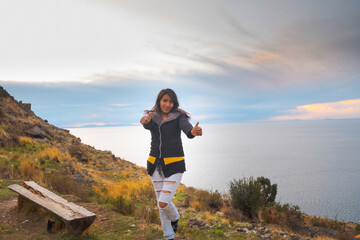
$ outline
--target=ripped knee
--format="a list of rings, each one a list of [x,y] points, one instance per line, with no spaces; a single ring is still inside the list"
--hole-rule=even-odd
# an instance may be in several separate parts
[[[160,208],[164,208],[169,204],[164,202],[163,202],[159,202],[159,206]]]

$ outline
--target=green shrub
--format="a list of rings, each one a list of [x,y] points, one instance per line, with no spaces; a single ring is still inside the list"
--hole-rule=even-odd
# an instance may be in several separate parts
[[[256,180],[252,177],[230,181],[230,196],[233,207],[239,209],[243,211],[245,215],[251,218],[257,217],[259,209],[275,201],[276,196],[277,192],[277,185],[275,184],[271,185],[271,183],[269,179],[262,177],[258,177]]]
[[[113,206],[114,206],[116,211],[124,215],[132,215],[135,211],[135,204],[130,200],[128,200],[121,196],[116,197],[118,198],[112,200],[111,202]]]
[[[276,197],[277,191],[277,184],[275,184],[271,185],[271,183],[269,179],[262,176],[263,177],[258,177],[256,181],[260,184],[261,198],[261,205],[263,205],[263,206],[274,202]]]
[[[261,196],[260,191],[260,184],[258,184],[252,176],[248,179],[245,178],[237,180],[230,181],[230,194],[233,207],[242,210],[246,216],[252,218],[256,216],[258,212],[260,205],[260,200]]]

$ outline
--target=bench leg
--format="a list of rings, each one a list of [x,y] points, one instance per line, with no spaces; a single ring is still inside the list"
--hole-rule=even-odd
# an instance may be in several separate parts
[[[47,231],[50,233],[55,233],[65,228],[65,224],[61,221],[57,221],[50,219],[48,221],[47,227]]]
[[[26,200],[25,198],[20,195],[18,195],[18,204],[17,202],[18,206],[18,211],[20,211],[23,207]]]

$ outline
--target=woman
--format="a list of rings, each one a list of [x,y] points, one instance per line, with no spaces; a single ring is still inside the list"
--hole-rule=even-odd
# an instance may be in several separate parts
[[[179,108],[179,103],[176,95],[174,91],[170,89],[164,89],[159,92],[156,100],[155,105],[150,111],[145,111],[146,115],[139,121],[145,128],[151,131],[151,149],[147,164],[147,171],[151,178],[155,190],[159,208],[160,218],[164,234],[167,240],[174,239],[180,215],[172,201],[176,191],[181,181],[182,175],[185,170],[184,155],[181,138],[181,130],[190,138],[202,135],[202,129],[198,126],[199,122],[193,127],[189,122],[189,117],[188,113]]]

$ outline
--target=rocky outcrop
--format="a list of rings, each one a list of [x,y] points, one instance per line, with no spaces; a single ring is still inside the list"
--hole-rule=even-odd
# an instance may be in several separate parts
[[[9,98],[13,99],[13,98],[4,88],[0,86],[0,98]]]
[[[16,101],[4,88],[0,86],[0,147],[11,146],[18,143],[19,136],[25,136],[40,140],[60,140],[65,138],[69,135],[68,131],[58,128],[50,124],[45,120],[43,120],[34,114],[31,108],[31,104],[25,103],[21,101]]]
[[[34,138],[46,138],[47,136],[47,135],[40,127],[36,126],[32,128],[27,130],[26,131],[27,134]]]

